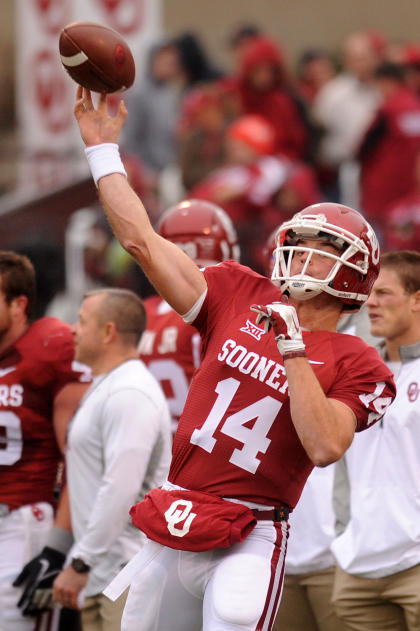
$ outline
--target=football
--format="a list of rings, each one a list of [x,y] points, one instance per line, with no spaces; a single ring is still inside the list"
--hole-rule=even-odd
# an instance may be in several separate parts
[[[128,45],[118,32],[108,27],[92,22],[75,22],[66,26],[61,32],[59,40],[59,48],[62,64],[72,79],[80,85],[92,91],[102,93],[109,93],[126,90],[133,84],[135,77],[135,63],[130,49]]]

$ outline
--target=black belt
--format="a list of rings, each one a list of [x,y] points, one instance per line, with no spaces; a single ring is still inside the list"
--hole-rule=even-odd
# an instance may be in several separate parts
[[[270,520],[274,522],[287,521],[289,517],[290,509],[286,505],[281,507],[268,510],[251,509],[257,520]]]

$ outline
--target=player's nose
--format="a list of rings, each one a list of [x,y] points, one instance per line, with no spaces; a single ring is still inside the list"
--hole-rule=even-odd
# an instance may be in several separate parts
[[[302,266],[305,264],[311,252],[303,250],[297,252],[297,257],[299,261],[300,261]]]
[[[376,305],[377,305],[377,301],[375,296],[375,292],[373,290],[366,301],[366,306],[371,308]]]

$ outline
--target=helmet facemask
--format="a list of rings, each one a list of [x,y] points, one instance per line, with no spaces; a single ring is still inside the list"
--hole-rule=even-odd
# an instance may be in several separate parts
[[[290,221],[281,226],[276,238],[277,247],[274,252],[275,262],[272,275],[272,279],[282,290],[297,300],[306,300],[325,292],[342,299],[362,303],[367,299],[367,295],[352,292],[350,288],[352,284],[351,279],[355,278],[355,273],[359,279],[367,273],[369,261],[369,251],[365,243],[358,237],[351,232],[327,222],[326,217],[318,215],[303,217],[296,216]],[[309,266],[314,255],[319,255],[332,259],[334,263],[325,278],[313,277],[307,273]],[[302,241],[321,240],[337,249],[337,253],[328,252],[314,247],[299,245]],[[309,253],[300,273],[291,275],[291,269],[293,258],[300,253]],[[340,283],[333,282],[340,277]]]

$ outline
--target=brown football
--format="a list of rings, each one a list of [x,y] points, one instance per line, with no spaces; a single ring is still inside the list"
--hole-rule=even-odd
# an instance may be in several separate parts
[[[128,45],[118,32],[108,27],[92,22],[76,22],[68,25],[61,31],[59,42],[59,48],[62,64],[72,79],[80,85],[92,91],[102,93],[109,93],[126,90],[133,84],[135,76],[135,65],[132,53]]]

